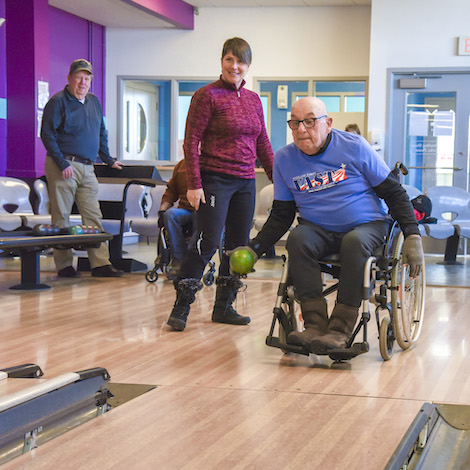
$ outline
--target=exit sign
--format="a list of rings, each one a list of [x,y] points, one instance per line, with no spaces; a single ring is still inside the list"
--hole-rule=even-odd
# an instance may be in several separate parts
[[[470,36],[466,37],[459,37],[458,55],[470,55]]]

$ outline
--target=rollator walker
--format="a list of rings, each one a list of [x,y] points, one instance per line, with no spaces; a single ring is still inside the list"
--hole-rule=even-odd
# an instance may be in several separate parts
[[[371,304],[375,304],[375,319],[377,324],[380,352],[383,359],[387,361],[392,358],[395,340],[403,350],[409,349],[419,338],[423,322],[425,303],[425,268],[423,264],[419,277],[411,279],[409,275],[409,266],[402,263],[402,250],[404,237],[396,220],[391,226],[387,240],[365,263],[362,299],[362,313],[345,349],[330,349],[327,354],[333,361],[346,361],[369,351],[368,334],[368,323],[371,317]],[[274,315],[269,333],[266,339],[266,345],[281,349],[285,353],[293,353],[307,355],[311,354],[305,347],[287,344],[286,338],[291,331],[303,331],[303,324],[300,306],[295,297],[295,292],[288,274],[288,260],[284,256],[284,264],[274,309]],[[334,280],[338,280],[341,267],[337,254],[320,261],[322,273],[331,275]],[[322,295],[326,298],[338,290],[339,281],[324,289]]]

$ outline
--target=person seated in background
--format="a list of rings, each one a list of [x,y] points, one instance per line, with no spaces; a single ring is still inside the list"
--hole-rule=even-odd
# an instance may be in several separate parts
[[[171,179],[168,181],[166,190],[162,197],[159,211],[158,226],[165,228],[172,255],[172,261],[169,270],[169,275],[174,276],[178,273],[183,259],[187,251],[188,244],[187,239],[189,234],[193,234],[196,227],[196,214],[194,209],[189,202],[186,196],[188,186],[186,176],[186,166],[184,158],[175,165]],[[174,207],[175,201],[179,201],[178,206]]]
[[[325,355],[330,349],[344,349],[354,329],[362,299],[363,274],[365,263],[372,253],[385,242],[392,218],[397,220],[405,237],[402,251],[403,263],[409,265],[411,278],[418,276],[425,257],[415,215],[407,193],[382,159],[363,137],[332,128],[332,118],[328,117],[325,104],[316,97],[305,97],[294,103],[288,124],[293,134],[294,142],[280,149],[275,155],[273,171],[274,197],[272,209],[267,221],[257,236],[245,247],[236,248],[250,250],[255,260],[278,240],[291,226],[297,210],[300,214],[299,223],[290,233],[286,245],[289,258],[289,274],[292,280],[296,297],[300,304],[305,327],[303,332],[293,332],[288,335],[287,343],[302,346],[314,354]],[[337,298],[332,314],[328,317],[326,301],[322,294],[323,284],[319,260],[333,253],[340,253],[341,270]]]
[[[360,129],[358,125],[355,123],[351,123],[346,126],[345,129],[346,132],[354,133],[360,135],[361,135]]]

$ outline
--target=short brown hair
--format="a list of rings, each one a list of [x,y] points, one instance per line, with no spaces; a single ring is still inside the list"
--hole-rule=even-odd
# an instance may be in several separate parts
[[[348,132],[357,133],[355,134],[361,135],[360,129],[358,125],[355,123],[351,123],[353,124],[349,124],[345,127],[345,131]]]
[[[251,65],[252,57],[252,52],[249,44],[243,39],[238,37],[234,37],[225,41],[222,52],[222,59],[230,52],[235,56],[242,62]]]

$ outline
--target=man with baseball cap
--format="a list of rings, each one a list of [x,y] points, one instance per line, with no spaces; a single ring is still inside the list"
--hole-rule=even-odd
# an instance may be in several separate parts
[[[102,216],[98,199],[98,183],[94,171],[94,164],[98,156],[105,163],[112,168],[121,169],[123,164],[110,156],[107,141],[107,131],[104,124],[102,107],[97,97],[89,91],[92,78],[92,64],[84,59],[78,59],[71,63],[68,76],[68,83],[64,89],[52,97],[44,108],[41,132],[41,139],[47,151],[45,168],[51,207],[52,223],[62,228],[70,225],[69,218],[75,201],[82,218],[83,224],[99,227],[102,231]],[[115,269],[110,262],[107,244],[103,243],[97,248],[87,249],[92,276],[99,277],[119,277],[123,275],[123,271]],[[54,258],[59,277],[78,278],[80,274],[72,265],[73,259],[72,250],[54,250]]]

